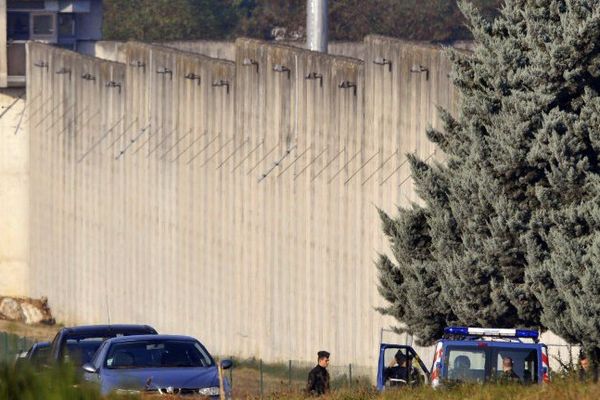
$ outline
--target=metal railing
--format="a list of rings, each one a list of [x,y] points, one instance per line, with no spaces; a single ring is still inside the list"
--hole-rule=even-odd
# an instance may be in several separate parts
[[[307,383],[308,373],[317,364],[302,361],[292,360],[280,363],[266,363],[259,359],[254,358],[248,359],[242,359],[232,358],[234,366],[225,373],[233,389],[234,397],[261,397],[305,390]],[[336,389],[372,385],[372,368],[349,364],[347,365],[329,365],[328,370],[331,381],[331,388]]]

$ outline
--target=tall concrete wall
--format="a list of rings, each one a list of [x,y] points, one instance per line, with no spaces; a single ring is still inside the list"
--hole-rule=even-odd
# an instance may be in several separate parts
[[[381,329],[395,323],[373,310],[381,305],[373,259],[388,247],[381,232],[376,205],[393,212],[393,206],[415,200],[404,155],[412,150],[425,157],[434,151],[423,135],[427,123],[437,124],[434,103],[455,109],[454,94],[446,73],[450,66],[438,50],[375,37],[366,40],[369,56],[390,58],[393,70],[373,63],[246,39],[236,41],[235,63],[164,47],[130,43],[121,49],[125,64],[102,61],[34,43],[29,45],[29,84],[31,140],[31,256],[32,296],[48,296],[58,320],[69,323],[116,321],[152,323],[161,331],[187,333],[201,337],[216,353],[263,357],[270,360],[297,358],[311,360],[319,347],[331,349],[339,363],[374,366]],[[429,68],[429,77],[409,72],[414,62]],[[108,81],[120,82],[122,89],[106,87]],[[81,79],[87,73],[96,80]]]
[[[336,364],[375,367],[380,337],[392,342],[409,340],[381,331],[396,323],[374,310],[383,304],[377,290],[377,274],[373,263],[378,253],[388,251],[376,207],[392,212],[417,200],[405,155],[413,151],[428,160],[444,158],[424,136],[427,125],[439,126],[436,105],[457,113],[457,96],[449,80],[450,64],[439,48],[370,35],[364,42],[364,61],[246,39],[236,40],[233,61],[228,61],[166,47],[134,43],[118,46],[119,63],[96,59],[37,43],[28,44],[28,105],[30,149],[29,241],[30,245],[29,295],[47,296],[57,319],[67,324],[113,322],[150,323],[163,332],[184,333],[200,337],[214,353],[261,357],[267,360],[314,359],[314,352],[324,347],[333,352]],[[423,354],[427,362],[432,352],[426,348]]]
[[[29,255],[28,220],[29,213],[28,202],[29,180],[27,118],[25,114],[25,98],[23,89],[0,89],[0,277],[0,294],[11,296],[25,296],[28,292],[28,259]]]
[[[0,0],[0,88],[4,88],[7,87],[7,24],[7,4],[6,0]]]

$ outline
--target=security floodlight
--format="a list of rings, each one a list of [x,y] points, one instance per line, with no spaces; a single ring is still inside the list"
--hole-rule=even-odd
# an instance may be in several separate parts
[[[186,80],[187,79],[193,80],[197,80],[197,84],[200,85],[201,81],[201,76],[191,72],[185,75]]]
[[[392,61],[382,57],[379,57],[374,60],[373,61],[374,64],[384,66],[384,65],[388,65],[389,67],[388,66],[390,73],[392,70]]]
[[[242,64],[244,66],[256,66],[256,70],[258,74],[259,69],[259,65],[258,61],[255,60],[250,58],[244,58]]]
[[[412,73],[421,73],[425,72],[426,78],[427,81],[429,77],[429,69],[419,64],[414,64],[416,65],[413,65],[410,71]]]
[[[344,89],[348,89],[352,88],[354,89],[353,92],[356,97],[357,91],[357,86],[356,82],[353,82],[345,80],[346,81],[342,81],[338,86],[339,88]]]
[[[320,85],[322,88],[323,84],[323,75],[320,73],[314,72],[310,72],[305,78],[305,79],[310,80],[317,80],[317,78],[320,82]]]

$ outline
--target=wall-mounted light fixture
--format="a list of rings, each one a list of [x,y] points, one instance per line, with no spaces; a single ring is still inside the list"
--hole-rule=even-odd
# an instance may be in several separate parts
[[[348,89],[353,88],[353,92],[356,97],[357,93],[357,86],[356,82],[347,81],[346,79],[346,81],[342,81],[338,86],[339,88],[344,89]]]
[[[289,80],[291,76],[291,72],[290,68],[280,64],[275,64],[272,69],[273,69],[274,72],[283,73],[287,72],[288,78]]]
[[[215,87],[226,87],[227,89],[227,94],[229,94],[229,89],[230,85],[229,81],[224,80],[220,79],[222,80],[217,80],[213,81],[212,86]]]
[[[120,82],[112,81],[107,81],[105,84],[106,87],[109,88],[118,88],[119,90],[119,94],[121,93],[121,89],[122,87]]]
[[[161,67],[163,68],[159,68],[156,72],[158,74],[166,75],[168,74],[172,80],[172,70],[166,67]]]
[[[85,80],[91,81],[95,81],[96,80],[95,76],[94,76],[89,73],[84,73],[86,74],[81,75],[81,78]]]
[[[392,61],[382,57],[379,57],[374,60],[373,61],[374,64],[384,66],[384,65],[388,65],[388,68],[391,73],[392,69]]]
[[[41,60],[35,63],[34,64],[35,67],[43,68],[48,69],[49,65],[47,62]]]
[[[309,74],[305,76],[305,79],[310,80],[317,80],[317,78],[320,82],[320,87],[324,86],[323,85],[323,75],[320,73],[314,72],[310,72]]]
[[[201,83],[201,76],[191,72],[185,75],[185,79],[193,80],[197,80],[197,84],[200,85]]]
[[[256,71],[258,74],[259,70],[259,65],[258,61],[255,60],[250,58],[244,58],[242,64],[242,65],[247,67],[250,66],[256,66]]]
[[[425,72],[426,78],[427,81],[429,78],[429,69],[419,64],[414,64],[416,65],[413,65],[410,71],[412,73],[421,73]]]
[[[142,68],[144,71],[145,73],[145,66],[146,66],[145,62],[144,62],[140,60],[133,60],[129,65],[133,67],[140,68]]]
[[[63,75],[68,74],[69,76],[69,80],[71,77],[71,69],[69,69],[64,67],[54,72],[59,75]]]

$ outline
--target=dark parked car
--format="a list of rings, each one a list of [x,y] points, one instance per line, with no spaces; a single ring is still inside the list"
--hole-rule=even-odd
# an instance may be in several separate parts
[[[15,363],[17,367],[24,365],[30,365],[34,367],[39,367],[45,363],[48,357],[50,349],[50,342],[38,342],[33,344],[28,351],[21,354],[16,358]]]
[[[61,329],[56,335],[51,344],[49,355],[47,361],[49,365],[67,361],[79,366],[89,362],[97,350],[104,341],[113,337],[136,335],[157,334],[155,329],[147,325],[94,325],[90,326],[80,326]]]
[[[115,393],[128,394],[169,394],[187,396],[219,397],[220,383],[217,364],[203,345],[193,337],[164,335],[144,335],[114,338],[104,342],[90,363],[83,365],[84,380],[98,384],[103,394]],[[231,398],[231,387],[224,377],[223,386],[226,397]],[[233,362],[225,360],[220,363],[223,369],[231,368]]]

